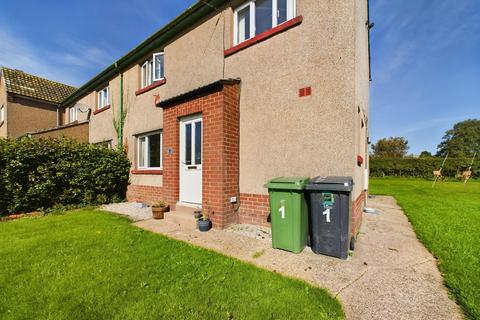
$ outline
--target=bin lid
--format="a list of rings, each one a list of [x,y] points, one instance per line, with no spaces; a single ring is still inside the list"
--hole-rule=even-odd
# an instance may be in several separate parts
[[[303,190],[310,180],[308,177],[279,177],[269,181],[265,186],[267,188],[271,189],[294,190]]]
[[[311,180],[310,184],[306,186],[306,190],[312,190],[333,191],[352,191],[354,183],[352,177],[334,176],[323,177],[319,176]]]

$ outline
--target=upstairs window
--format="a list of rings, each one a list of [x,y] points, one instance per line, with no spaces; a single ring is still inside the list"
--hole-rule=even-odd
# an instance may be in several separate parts
[[[76,107],[73,107],[69,108],[69,122],[72,123],[78,120],[77,117],[77,109]]]
[[[98,109],[100,109],[106,107],[110,105],[109,94],[109,87],[107,87],[98,92]]]
[[[153,84],[154,82],[159,81],[164,79],[164,52],[158,53],[153,54],[152,58],[146,61],[141,67],[141,88],[147,87]]]
[[[5,121],[5,108],[3,105],[0,109],[0,123]]]
[[[152,134],[143,135],[138,137],[138,169],[161,169],[162,165],[162,132],[150,133]]]
[[[285,22],[295,17],[296,9],[295,0],[251,0],[235,9],[234,14],[234,24],[235,28],[234,33],[234,45],[238,44],[264,32]]]

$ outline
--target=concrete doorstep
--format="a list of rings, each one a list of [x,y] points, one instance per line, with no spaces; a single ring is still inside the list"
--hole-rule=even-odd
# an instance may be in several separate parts
[[[231,231],[211,230],[206,233],[200,233],[192,222],[193,216],[188,213],[167,213],[164,221],[150,219],[136,222],[135,225],[147,230],[213,250],[254,264],[260,267],[304,280],[314,285],[325,288],[342,302],[347,319],[449,319],[464,319],[460,309],[449,297],[433,257],[418,240],[407,218],[392,197],[376,197],[369,200],[369,206],[378,210],[379,214],[364,214],[364,220],[353,257],[346,261],[315,254],[307,247],[301,254],[294,254],[272,248],[270,237],[257,239]]]

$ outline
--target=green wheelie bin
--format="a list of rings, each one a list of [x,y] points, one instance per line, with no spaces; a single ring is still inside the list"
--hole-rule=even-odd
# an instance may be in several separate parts
[[[304,188],[309,182],[309,178],[305,177],[280,177],[269,181],[265,186],[269,191],[269,198],[271,218],[272,240],[273,248],[280,249],[296,253],[301,253],[307,244],[308,230],[308,209],[304,193]]]

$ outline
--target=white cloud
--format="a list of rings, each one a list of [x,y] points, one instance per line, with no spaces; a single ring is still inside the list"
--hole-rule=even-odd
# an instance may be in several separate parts
[[[0,65],[18,69],[36,75],[60,82],[72,85],[81,86],[86,79],[86,70],[94,74],[98,72],[113,62],[113,58],[109,55],[107,50],[97,47],[92,47],[76,42],[70,40],[64,41],[64,48],[55,48],[55,51],[51,50],[38,50],[36,46],[20,36],[4,27],[0,25]]]

